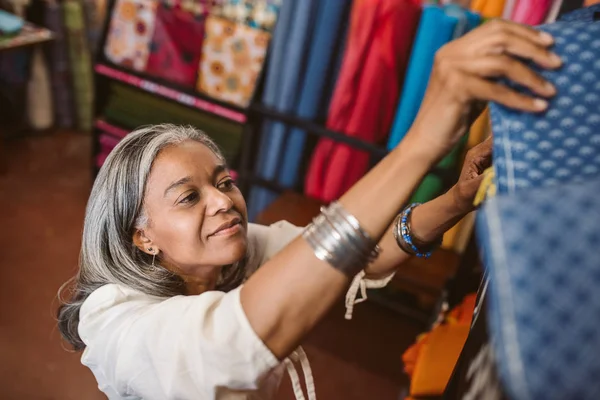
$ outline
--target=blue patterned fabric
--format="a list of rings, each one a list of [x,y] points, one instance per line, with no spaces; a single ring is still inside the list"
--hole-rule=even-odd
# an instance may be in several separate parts
[[[490,276],[489,306],[488,310],[490,334],[503,387],[511,399],[577,400],[600,399],[600,267],[600,180],[593,180],[582,184],[572,184],[521,191],[513,195],[498,196],[488,200],[477,216],[477,231],[486,267]]]
[[[515,111],[496,104],[490,104],[492,128],[494,136],[494,164],[498,193],[514,192],[523,188],[551,185],[563,182],[580,181],[596,175],[600,172],[600,22],[564,21],[538,27],[556,37],[554,51],[563,59],[564,65],[559,71],[537,71],[557,87],[558,93],[550,102],[550,107],[543,113],[534,114]]]
[[[578,9],[564,15],[559,18],[559,21],[577,21],[590,22],[594,20],[594,15],[596,12],[600,12],[600,4],[596,4],[585,8]]]

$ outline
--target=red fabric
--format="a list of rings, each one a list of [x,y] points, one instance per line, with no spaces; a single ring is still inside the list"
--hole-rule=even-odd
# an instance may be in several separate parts
[[[330,107],[327,123],[327,128],[376,143],[382,143],[388,134],[393,120],[401,85],[421,11],[421,3],[417,0],[356,0],[353,5],[348,42],[339,76]],[[321,139],[315,149],[308,172],[305,184],[306,195],[328,202],[337,199],[365,174],[369,166],[369,154],[327,139]]]
[[[203,42],[205,15],[196,16],[177,7],[170,7],[162,4],[157,10],[154,35],[152,40],[146,69],[147,73],[180,85],[190,87],[195,86]]]

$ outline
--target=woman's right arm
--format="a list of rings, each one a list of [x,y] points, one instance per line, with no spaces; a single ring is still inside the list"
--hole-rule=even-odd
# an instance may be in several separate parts
[[[376,241],[380,239],[423,176],[447,153],[467,130],[471,122],[469,118],[478,102],[492,100],[510,107],[530,111],[542,111],[546,105],[542,99],[529,98],[489,79],[506,77],[529,88],[540,97],[554,95],[554,89],[524,65],[508,55],[527,58],[544,67],[555,68],[560,64],[547,49],[553,39],[530,28],[506,22],[492,22],[451,43],[438,52],[428,90],[414,125],[400,145],[396,148],[340,199],[342,206],[359,221],[362,228]],[[279,360],[286,357],[346,290],[349,283],[348,277],[314,255],[313,250],[303,238],[297,238],[258,270],[241,289],[241,303],[250,325]]]

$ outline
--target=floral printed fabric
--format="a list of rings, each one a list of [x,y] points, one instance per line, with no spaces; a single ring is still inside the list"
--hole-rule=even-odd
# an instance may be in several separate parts
[[[139,71],[145,70],[149,54],[149,44],[153,35],[156,15],[156,8],[159,2],[151,0],[117,0],[110,23],[110,27],[105,47],[105,54],[108,59],[116,64]]]
[[[204,1],[197,1],[190,2],[175,0],[160,5],[157,11],[154,34],[150,46],[150,53],[147,64],[146,72],[150,74],[184,86],[194,87],[199,63],[201,57],[202,43],[204,35],[206,13],[210,10]]]
[[[202,49],[202,58],[200,64],[200,75],[198,83],[198,90],[212,97],[244,107],[248,105],[254,92],[257,80],[264,61],[265,55],[270,38],[269,33],[230,21],[219,17],[209,16],[206,21],[205,40]]]
[[[216,15],[253,27],[270,31],[274,28],[278,13],[282,0],[223,0],[214,10]]]

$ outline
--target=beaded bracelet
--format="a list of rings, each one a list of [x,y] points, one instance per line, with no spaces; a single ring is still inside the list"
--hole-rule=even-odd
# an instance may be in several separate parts
[[[396,219],[393,232],[397,243],[400,248],[408,253],[424,258],[429,258],[434,250],[440,246],[442,241],[441,237],[435,241],[429,244],[415,237],[412,232],[410,224],[410,218],[412,211],[421,203],[413,203],[407,207],[400,213]]]

